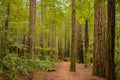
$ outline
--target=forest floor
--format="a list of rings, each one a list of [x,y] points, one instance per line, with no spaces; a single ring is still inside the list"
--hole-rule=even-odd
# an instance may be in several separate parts
[[[76,72],[70,72],[69,70],[70,62],[58,62],[60,63],[56,63],[55,71],[49,72],[42,71],[40,70],[36,70],[36,71],[32,77],[32,80],[105,80],[103,79],[98,77],[92,76],[92,74],[90,73],[92,73],[90,69],[86,69],[86,68],[82,66],[84,65],[77,64],[76,67]]]

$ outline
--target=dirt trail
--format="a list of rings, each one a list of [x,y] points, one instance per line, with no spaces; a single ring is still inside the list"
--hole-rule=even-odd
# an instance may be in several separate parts
[[[33,77],[33,80],[105,80],[100,78],[93,76],[92,76],[91,72],[87,69],[86,69],[79,64],[76,65],[76,72],[71,72],[69,71],[69,67],[70,63],[68,62],[59,62],[61,63],[57,63],[56,66],[55,71],[53,72],[46,72],[38,70],[36,72]]]

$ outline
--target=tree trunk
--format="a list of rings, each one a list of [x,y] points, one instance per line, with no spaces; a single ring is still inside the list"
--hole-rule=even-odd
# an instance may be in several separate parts
[[[76,9],[75,0],[72,0],[72,34],[71,47],[71,60],[70,67],[70,71],[76,71],[76,63],[75,59],[76,49],[76,40],[75,42],[76,38],[75,34],[76,28]]]
[[[63,46],[62,41],[62,37],[63,33],[62,35],[62,29],[60,25],[58,32],[58,60],[59,58],[61,62],[64,58],[63,50],[62,49],[62,44]]]
[[[29,37],[28,41],[29,40],[28,44],[29,46],[29,50],[28,48],[29,52],[28,50],[29,53],[31,58],[35,57],[34,56],[35,48],[35,31],[36,27],[35,29],[36,23],[35,25],[36,21],[36,0],[29,0],[30,2],[30,28],[29,33]]]
[[[84,35],[85,41],[85,67],[87,67],[87,55],[89,43],[89,39],[88,30],[88,20],[86,18],[85,24],[86,22],[85,27],[85,37]]]
[[[70,41],[71,36],[70,29],[69,27],[67,33],[68,31],[68,35],[67,44],[68,48],[67,46],[67,50],[66,53],[67,51],[67,56],[70,57],[70,51],[71,45],[70,47],[71,39]]]
[[[68,50],[67,41],[67,26],[65,21],[65,45],[64,58],[65,62],[66,60],[66,58],[68,57],[67,48]]]
[[[107,35],[107,48],[106,59],[107,57],[106,62],[106,80],[116,80],[115,69],[115,64],[114,60],[115,52],[114,54],[115,40],[115,0],[108,0],[108,18],[107,16],[108,20],[108,23],[107,32],[108,30]]]
[[[84,63],[84,58],[83,51],[83,47],[82,34],[82,27],[78,21],[77,26],[77,44],[78,42],[77,47],[77,58],[79,63]]]
[[[24,33],[23,35],[22,44],[25,45],[26,45],[26,37]],[[21,56],[24,56],[25,50],[24,48],[21,54]]]
[[[70,46],[70,42],[69,38],[71,37],[69,37],[70,33],[69,28],[69,24],[66,20],[65,25],[65,50],[64,57],[65,59],[63,60],[67,61],[67,59],[69,56],[69,52],[70,48],[69,50]],[[66,23],[67,23],[67,24],[66,25]]]
[[[104,10],[105,8],[105,3],[100,3],[96,5],[95,6],[95,15],[94,30],[94,55],[93,60],[94,58],[93,63],[93,75],[95,75],[101,77],[105,77],[105,33],[106,21],[105,16],[106,18]]]
[[[53,0],[52,3],[52,19],[51,17],[52,21],[51,32],[51,40],[52,38],[51,45],[51,49],[52,55],[56,55],[54,54],[55,52],[55,0]]]
[[[44,22],[44,0],[41,0],[41,7],[40,12],[41,10],[40,19],[40,23],[41,21],[40,26],[40,45],[41,49],[40,53],[43,54],[44,54],[43,51],[42,47],[43,49],[43,28],[44,24],[43,26]]]

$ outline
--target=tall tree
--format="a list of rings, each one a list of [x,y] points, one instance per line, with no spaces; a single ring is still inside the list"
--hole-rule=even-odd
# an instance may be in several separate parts
[[[95,75],[101,77],[105,77],[105,34],[106,20],[106,16],[104,15],[106,15],[104,11],[105,9],[105,2],[102,2],[102,0],[98,1],[95,1],[95,14],[94,18],[95,16],[94,27],[94,55],[93,60],[94,58],[93,63],[93,75]]]
[[[58,35],[58,59],[63,60],[64,56],[63,57],[62,45],[62,32],[61,34],[62,30],[61,32],[61,27],[60,25],[58,32],[59,30]]]
[[[88,19],[86,19],[85,22],[85,34],[84,39],[85,37],[84,41],[85,39],[85,45],[84,43],[85,47],[85,67],[87,67],[87,55],[89,43],[89,39],[88,30]]]
[[[40,26],[40,47],[43,48],[43,32],[44,20],[44,0],[41,0],[41,5],[40,12],[41,10],[40,19],[40,23],[41,21]],[[42,54],[43,53],[42,48],[40,53]]]
[[[116,80],[115,71],[115,65],[114,58],[115,52],[114,54],[115,40],[115,0],[108,0],[108,14],[107,19],[108,17],[108,21],[107,32],[108,30],[107,35],[107,48],[106,59],[107,57],[106,62],[106,80]]]
[[[34,57],[35,47],[35,33],[36,27],[35,29],[36,23],[36,0],[29,0],[30,2],[30,24],[29,28],[30,26],[29,33],[29,42],[28,43],[29,47],[28,51],[30,55],[31,59],[32,58]]]
[[[67,26],[65,21],[65,48],[64,57],[66,62],[66,58],[68,57],[68,52],[66,51],[68,51],[67,38]]]
[[[71,47],[71,60],[70,67],[70,71],[76,71],[76,63],[75,59],[76,49],[76,40],[75,42],[76,38],[75,34],[76,28],[76,9],[75,0],[72,0],[72,34]]]
[[[65,21],[65,50],[64,57],[66,62],[67,58],[71,55],[69,55],[70,49],[70,33],[69,22],[67,21]],[[66,18],[66,17],[65,16],[65,18]]]
[[[51,51],[53,54],[54,56],[55,54],[54,55],[55,51],[54,48],[55,50],[55,34],[56,36],[55,31],[55,14],[56,16],[55,11],[55,0],[52,0],[52,9],[51,7],[52,11],[52,13],[51,20],[52,18],[51,22],[52,20],[51,27],[51,40],[52,38],[51,43]]]
[[[77,26],[77,44],[78,42],[77,47],[77,58],[79,62],[80,63],[84,63],[84,59],[83,50],[83,46],[82,33],[82,26],[78,21]]]

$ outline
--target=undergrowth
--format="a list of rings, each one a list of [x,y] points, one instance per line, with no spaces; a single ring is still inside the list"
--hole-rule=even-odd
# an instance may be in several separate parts
[[[41,59],[38,55],[37,57],[36,55],[34,59],[31,59],[25,56],[21,57],[18,57],[18,55],[14,53],[10,53],[8,54],[3,58],[2,63],[3,65],[1,69],[0,67],[0,75],[2,75],[5,79],[6,80],[15,80],[19,74],[29,75],[29,73],[33,73],[35,69],[39,69],[49,71],[54,70],[54,59],[53,61],[49,55],[45,55],[44,58],[45,59]]]
[[[116,72],[119,76],[120,74],[120,54],[118,53],[116,53],[115,58],[115,62],[116,66],[115,64]]]

